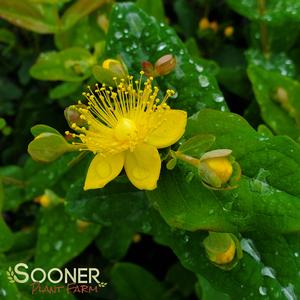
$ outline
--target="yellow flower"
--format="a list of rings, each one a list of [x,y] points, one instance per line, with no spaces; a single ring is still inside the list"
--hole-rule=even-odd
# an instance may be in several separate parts
[[[167,147],[175,143],[183,135],[187,120],[186,111],[170,109],[165,101],[175,92],[168,90],[162,101],[157,98],[159,90],[157,87],[152,87],[152,77],[143,84],[141,76],[139,81],[133,82],[132,76],[128,76],[128,81],[122,79],[115,90],[110,87],[96,85],[96,90],[83,94],[88,100],[88,107],[79,106],[80,118],[86,121],[86,125],[81,127],[74,123],[70,126],[79,133],[72,136],[80,139],[78,144],[81,150],[89,150],[96,154],[89,167],[84,186],[84,190],[101,188],[120,174],[124,166],[128,178],[134,186],[140,189],[152,190],[156,188],[161,168],[161,159],[157,149]]]

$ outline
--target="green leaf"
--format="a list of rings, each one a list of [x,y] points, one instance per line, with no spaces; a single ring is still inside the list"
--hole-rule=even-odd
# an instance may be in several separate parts
[[[13,24],[35,32],[44,34],[47,33],[52,33],[56,32],[58,28],[56,22],[56,13],[55,7],[44,5],[39,5],[35,4],[28,0],[21,1],[15,0],[2,0],[0,3],[0,16]]]
[[[212,191],[203,186],[196,176],[188,182],[185,175],[179,170],[162,174],[157,189],[152,192],[147,192],[147,195],[169,225],[188,230],[206,230],[226,232],[259,230],[281,232],[292,232],[300,230],[299,213],[300,204],[299,200],[300,190],[297,183],[300,179],[300,146],[288,138],[282,137],[267,137],[258,133],[248,125],[246,121],[237,115],[209,110],[203,110],[189,119],[186,135],[190,136],[207,133],[216,136],[215,149],[225,148],[233,150],[233,155],[237,162],[241,165],[243,176],[236,189],[225,191]]]
[[[197,276],[199,281],[196,285],[196,292],[198,296],[199,299],[204,300],[218,299],[219,300],[230,300],[230,298],[229,296],[214,289],[210,283],[206,280],[204,276],[199,275]]]
[[[149,61],[153,64],[162,56],[168,54],[173,54],[176,58],[177,64],[175,70],[166,76],[161,77],[157,77],[157,82],[163,91],[170,88],[176,92],[172,99],[168,103],[173,107],[184,109],[190,112],[204,107],[208,107],[225,110],[227,109],[224,99],[218,87],[214,76],[210,69],[210,63],[203,59],[201,60],[191,56],[183,43],[176,34],[173,29],[163,23],[159,23],[134,5],[129,3],[120,3],[115,5],[111,15],[106,50],[107,57],[115,57],[120,55],[132,75],[138,74],[141,69],[141,63],[145,61]]]
[[[64,82],[64,83],[57,85],[55,88],[51,89],[49,95],[51,99],[58,99],[63,98],[72,94],[77,91],[81,87],[81,83],[79,82]]]
[[[108,2],[107,0],[77,0],[76,2],[67,9],[62,17],[61,21],[63,30],[66,30],[73,26],[82,18],[87,15],[88,15],[94,11]]]
[[[38,59],[36,63],[31,67],[30,72],[31,76],[37,79],[42,80],[49,80],[54,81],[58,80],[74,82],[80,82],[90,76],[91,72],[91,67],[95,62],[93,57],[90,52],[82,48],[77,48],[75,47],[64,50],[60,52],[46,52],[41,54]]]
[[[101,224],[103,227],[101,234],[97,239],[97,244],[103,255],[109,259],[118,259],[124,256],[132,240],[133,235],[138,232],[148,233],[151,229],[151,225],[148,219],[150,218],[149,205],[145,196],[144,192],[137,190],[129,184],[116,181],[112,182],[102,189],[95,190],[83,191],[83,182],[80,180],[71,186],[66,198],[66,209],[71,215],[79,219]]]
[[[215,141],[215,136],[211,135],[196,135],[182,143],[177,150],[185,154],[188,154],[192,156],[196,156],[196,157],[200,158],[204,152],[208,151]]]
[[[163,2],[162,0],[156,0],[149,2],[151,1],[143,0],[137,0],[136,2],[136,6],[143,10],[148,14],[155,17],[158,21],[163,22],[165,21],[165,16]]]
[[[268,126],[277,134],[282,134],[290,136],[291,138],[298,139],[300,134],[300,107],[298,99],[300,91],[300,84],[299,82],[274,72],[267,71],[260,67],[250,65],[248,69],[248,74],[253,86],[254,91],[261,110],[262,117]]]
[[[35,265],[46,268],[57,267],[61,267],[73,258],[77,256],[88,246],[98,233],[100,229],[99,225],[92,224],[83,230],[83,231],[77,226],[76,221],[69,217],[65,212],[64,205],[58,205],[52,208],[42,209],[40,218],[40,222],[38,232],[38,237],[35,260]]]
[[[25,184],[23,171],[20,167],[16,166],[10,166],[9,165],[0,168],[0,180],[2,181],[3,189],[3,211],[16,210],[20,204],[27,200],[24,199],[24,192]]]
[[[300,4],[298,1],[280,0],[246,0],[242,1],[238,0],[226,0],[230,7],[238,13],[252,20],[258,20],[263,21],[267,23],[274,24],[281,24],[287,22],[300,22]]]
[[[299,295],[300,291],[300,279],[299,275],[300,263],[300,255],[299,251],[300,247],[300,237],[299,233],[291,234],[283,236],[284,235],[275,235],[271,231],[269,235],[264,235],[259,233],[255,234],[250,234],[250,237],[255,241],[255,245],[260,255],[261,259],[268,266],[262,269],[262,274],[279,281],[283,287],[286,294],[290,293],[290,295]]]
[[[0,216],[0,252],[4,252],[8,250],[12,247],[14,241],[14,237],[12,232],[11,230],[5,222],[1,214]]]
[[[123,300],[144,300],[163,299],[164,289],[161,283],[151,274],[145,270],[140,266],[129,263],[117,263],[113,268],[111,272],[111,276],[113,284],[115,287],[118,295],[118,299]]]
[[[87,16],[83,18],[74,26],[66,30],[55,34],[55,43],[57,48],[61,50],[73,47],[79,47],[84,48],[89,50],[93,49],[95,44],[104,39],[105,35],[99,26],[97,22],[98,13],[96,16],[92,15]]]
[[[262,67],[267,70],[270,71],[275,71],[279,73],[284,76],[294,77],[295,75],[295,66],[293,62],[284,52],[271,54],[268,57],[264,56],[262,52],[258,50],[252,49],[250,49],[245,52],[248,65],[256,65]]]
[[[14,283],[9,282],[8,278],[7,277],[6,270],[1,270],[0,268],[0,296],[2,299],[11,300],[27,300],[23,298],[18,290],[17,285]]]
[[[25,191],[26,191],[26,199],[31,199],[35,197],[39,196],[43,194],[45,189],[49,189],[57,183],[68,171],[72,171],[72,164],[79,154],[71,153],[67,153],[52,163],[46,165],[34,162],[32,160],[28,160],[28,162],[25,168],[25,172],[24,176],[28,178]]]

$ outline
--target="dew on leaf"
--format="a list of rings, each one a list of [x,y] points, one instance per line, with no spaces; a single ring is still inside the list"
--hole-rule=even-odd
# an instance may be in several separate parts
[[[198,78],[200,85],[200,86],[204,88],[204,87],[208,87],[209,85],[209,81],[207,77],[203,75],[199,75]]]
[[[251,239],[247,239],[243,238],[241,241],[241,246],[242,250],[249,254],[254,260],[259,262],[261,258],[259,253],[255,247],[253,241]]]
[[[267,288],[262,286],[260,286],[259,289],[259,293],[264,296],[267,295]]]

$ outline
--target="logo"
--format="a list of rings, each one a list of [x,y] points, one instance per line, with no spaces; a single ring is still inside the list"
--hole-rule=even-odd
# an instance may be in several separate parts
[[[49,270],[44,270],[43,268],[37,267],[30,271],[28,265],[24,263],[19,263],[12,268],[11,265],[6,272],[9,283],[29,284],[31,286],[32,294],[41,293],[55,294],[65,292],[74,294],[77,293],[98,293],[102,288],[106,287],[107,283],[100,280],[100,270],[97,268],[76,268],[70,269],[66,268],[62,269],[58,268],[53,268]]]

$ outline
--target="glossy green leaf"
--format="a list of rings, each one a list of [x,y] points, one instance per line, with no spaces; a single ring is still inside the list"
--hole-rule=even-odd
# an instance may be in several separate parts
[[[101,224],[103,226],[103,230],[97,240],[97,244],[103,255],[110,259],[117,259],[125,255],[128,248],[132,240],[133,235],[137,232],[149,233],[151,229],[151,225],[148,219],[150,218],[149,205],[145,196],[144,192],[136,190],[134,187],[127,183],[117,182],[112,182],[104,188],[96,190],[83,191],[83,182],[80,180],[70,187],[66,200],[66,208],[69,213],[76,218]]]
[[[280,0],[226,0],[230,7],[240,14],[252,20],[260,20],[272,24],[281,24],[285,22],[299,22],[300,18],[300,4],[298,1]]]
[[[43,209],[41,212],[36,252],[35,263],[38,266],[46,268],[57,267],[61,267],[84,250],[88,246],[98,233],[100,229],[100,225],[92,224],[84,229],[80,229],[76,223],[76,221],[66,215],[64,205],[59,205],[52,208]]]
[[[31,67],[30,72],[31,76],[37,79],[42,80],[49,80],[53,81],[60,80],[65,81],[78,82],[83,80],[90,76],[91,72],[91,67],[95,62],[93,57],[90,52],[82,48],[77,48],[75,47],[64,50],[60,52],[50,52],[42,53],[39,57],[35,64]]]
[[[258,133],[248,125],[246,121],[237,115],[209,110],[204,110],[190,118],[186,132],[187,137],[204,133],[216,136],[215,149],[221,148],[230,149],[237,162],[241,165],[243,176],[236,189],[225,191],[212,191],[203,186],[196,175],[190,182],[180,170],[163,173],[156,189],[152,192],[147,192],[147,196],[158,209],[169,225],[188,230],[208,230],[225,232],[258,230],[282,232],[292,232],[300,230],[299,201],[300,190],[297,184],[300,179],[300,159],[300,146],[288,138],[282,137],[267,137]]]
[[[182,153],[190,155],[199,158],[207,151],[208,151],[215,141],[215,137],[212,135],[197,135],[185,141],[179,146],[178,151],[182,152]]]
[[[7,276],[6,270],[0,269],[0,296],[2,299],[13,300],[22,300],[24,299],[21,295],[17,287],[16,283],[13,283],[9,282],[9,280]],[[29,298],[25,298],[25,300],[27,299]]]
[[[25,168],[25,172],[24,176],[29,179],[27,180],[25,188],[26,194],[26,199],[31,199],[35,197],[39,196],[43,194],[45,189],[49,189],[59,182],[62,177],[69,171],[72,171],[73,164],[78,156],[78,153],[67,153],[52,163],[46,165],[29,160]]]
[[[299,275],[300,263],[300,255],[299,251],[300,247],[300,238],[299,233],[284,235],[276,235],[272,233],[268,235],[258,234],[249,234],[254,241],[257,250],[261,259],[267,265],[262,270],[263,275],[279,281],[283,287],[285,295],[295,296],[300,294],[300,279]]]
[[[261,110],[262,117],[268,126],[277,134],[282,134],[290,136],[291,138],[298,139],[300,134],[300,105],[298,99],[300,91],[300,84],[299,82],[274,72],[267,71],[260,67],[252,65],[250,65],[248,69],[249,77],[252,82],[253,88],[254,91]]]
[[[112,268],[111,274],[112,282],[116,289],[118,295],[118,299],[123,300],[142,300],[165,299],[169,299],[163,297],[164,291],[162,284],[149,273],[140,266],[128,263],[118,263]]]
[[[190,112],[205,107],[226,110],[226,104],[213,75],[208,68],[209,63],[203,59],[200,60],[191,56],[181,40],[177,36],[173,29],[163,23],[159,23],[134,5],[129,3],[123,3],[114,5],[110,20],[111,24],[108,34],[106,53],[108,57],[115,57],[119,54],[130,72],[134,75],[139,73],[142,61],[149,61],[153,63],[162,56],[168,54],[173,54],[176,58],[177,64],[175,70],[166,76],[157,78],[157,82],[164,92],[168,87],[176,91],[172,99],[168,100],[171,106],[184,109]]]
[[[148,14],[155,17],[158,21],[164,22],[165,20],[164,8],[162,0],[156,0],[149,2],[151,1],[143,0],[137,0],[136,2],[136,6],[142,9]]]
[[[271,54],[267,57],[260,51],[254,49],[250,49],[245,52],[248,65],[256,65],[262,67],[267,70],[270,71],[275,71],[279,73],[284,76],[294,77],[295,75],[295,66],[293,62],[284,52]]]
[[[16,0],[1,0],[0,5],[0,16],[13,24],[38,33],[52,33],[57,31],[58,27],[55,21],[56,14],[54,13],[56,12],[54,7],[50,7],[46,5],[38,5],[31,2],[33,1],[25,0],[20,1]]]

